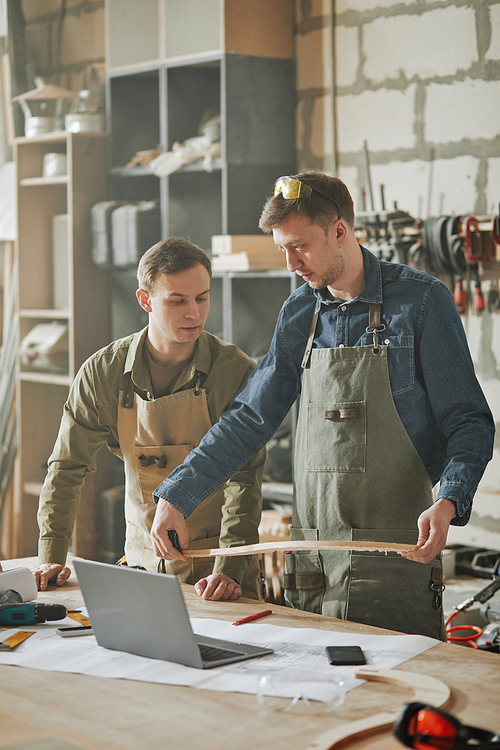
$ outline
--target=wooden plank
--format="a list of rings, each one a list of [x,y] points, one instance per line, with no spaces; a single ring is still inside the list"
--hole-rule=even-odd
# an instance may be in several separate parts
[[[391,552],[399,553],[417,550],[417,545],[364,541],[326,541],[300,541],[268,542],[229,548],[197,549],[185,549],[181,552],[187,557],[213,557],[249,555],[277,551],[334,550],[377,551],[386,553]]]

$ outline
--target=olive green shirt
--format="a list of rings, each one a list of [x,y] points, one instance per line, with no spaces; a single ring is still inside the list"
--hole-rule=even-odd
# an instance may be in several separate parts
[[[119,391],[123,389],[126,373],[130,373],[139,398],[150,401],[154,400],[150,373],[142,352],[147,333],[147,327],[140,332],[114,342],[90,357],[77,373],[65,405],[58,436],[48,463],[48,471],[40,496],[38,520],[40,530],[39,547],[39,562],[64,564],[80,503],[81,489],[86,473],[96,470],[96,452],[105,444],[112,453],[123,459],[120,449],[117,426]],[[198,340],[193,357],[180,374],[172,388],[172,393],[194,388],[196,384],[195,371],[203,374],[201,386],[206,389],[208,408],[212,424],[216,423],[240,387],[254,368],[254,362],[238,348],[204,331]],[[262,504],[261,483],[265,454],[264,448],[224,485],[225,503],[223,507],[220,537],[220,547],[257,543]],[[215,558],[213,572],[227,575],[239,582],[248,561],[247,557],[221,558]]]

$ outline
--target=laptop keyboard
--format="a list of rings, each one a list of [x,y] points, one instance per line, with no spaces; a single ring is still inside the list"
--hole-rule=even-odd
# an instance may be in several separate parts
[[[241,652],[232,650],[219,648],[202,644],[198,644],[201,656],[203,661],[210,662],[216,661],[220,659],[230,658],[238,656],[241,656]]]

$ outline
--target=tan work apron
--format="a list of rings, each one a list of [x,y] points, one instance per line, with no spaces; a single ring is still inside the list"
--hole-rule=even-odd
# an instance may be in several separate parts
[[[120,391],[117,425],[120,445],[125,465],[125,506],[126,528],[125,554],[128,565],[177,575],[183,582],[193,584],[212,573],[214,558],[191,558],[186,561],[165,561],[165,568],[154,552],[150,532],[156,509],[151,495],[158,486],[175,468],[179,466],[212,426],[207,404],[207,393],[200,386],[199,373],[196,388],[178,392],[152,401],[141,400],[134,392],[133,382],[130,377],[124,391]],[[219,547],[221,511],[225,499],[222,485],[209,495],[186,520],[191,548]],[[247,567],[241,583],[243,596],[259,599],[257,559],[253,558]]]
[[[370,324],[366,330],[373,334],[373,344],[369,346],[312,349],[318,314],[314,318],[303,363],[303,379],[296,441],[294,501],[291,538],[298,540],[341,540],[395,542],[415,544],[418,536],[417,519],[432,503],[432,486],[427,472],[398,415],[392,396],[387,361],[388,345],[378,345],[378,334],[385,328],[380,323],[380,305],[370,305]],[[395,553],[320,551],[285,554],[286,603],[296,608],[409,633],[418,633],[445,640],[442,606],[442,569],[440,555],[426,565],[404,559]]]

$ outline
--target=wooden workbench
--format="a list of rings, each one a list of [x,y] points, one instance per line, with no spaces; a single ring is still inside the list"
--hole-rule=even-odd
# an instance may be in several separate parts
[[[344,706],[331,713],[284,713],[260,708],[254,695],[226,693],[132,681],[44,671],[0,665],[0,748],[31,750],[118,750],[123,748],[189,750],[307,750],[314,740],[334,727],[394,708],[411,699],[411,694],[381,683],[366,683],[347,694]],[[452,689],[451,699],[446,708],[467,723],[498,731],[500,727],[500,656],[450,644],[440,644],[403,664],[400,669],[432,676],[446,682]],[[387,631],[267,604],[273,611],[272,624],[290,627],[308,627],[343,632],[391,634]],[[263,609],[262,604],[243,599],[236,602],[205,602],[197,596],[192,586],[182,585],[190,616],[217,618],[230,621]],[[76,580],[73,575],[64,587],[39,593],[39,601],[62,603],[71,608],[83,603]],[[346,745],[349,750],[390,750],[403,747],[387,732]],[[34,567],[35,558],[2,562],[4,570],[23,565]],[[283,707],[290,702],[283,699]]]

